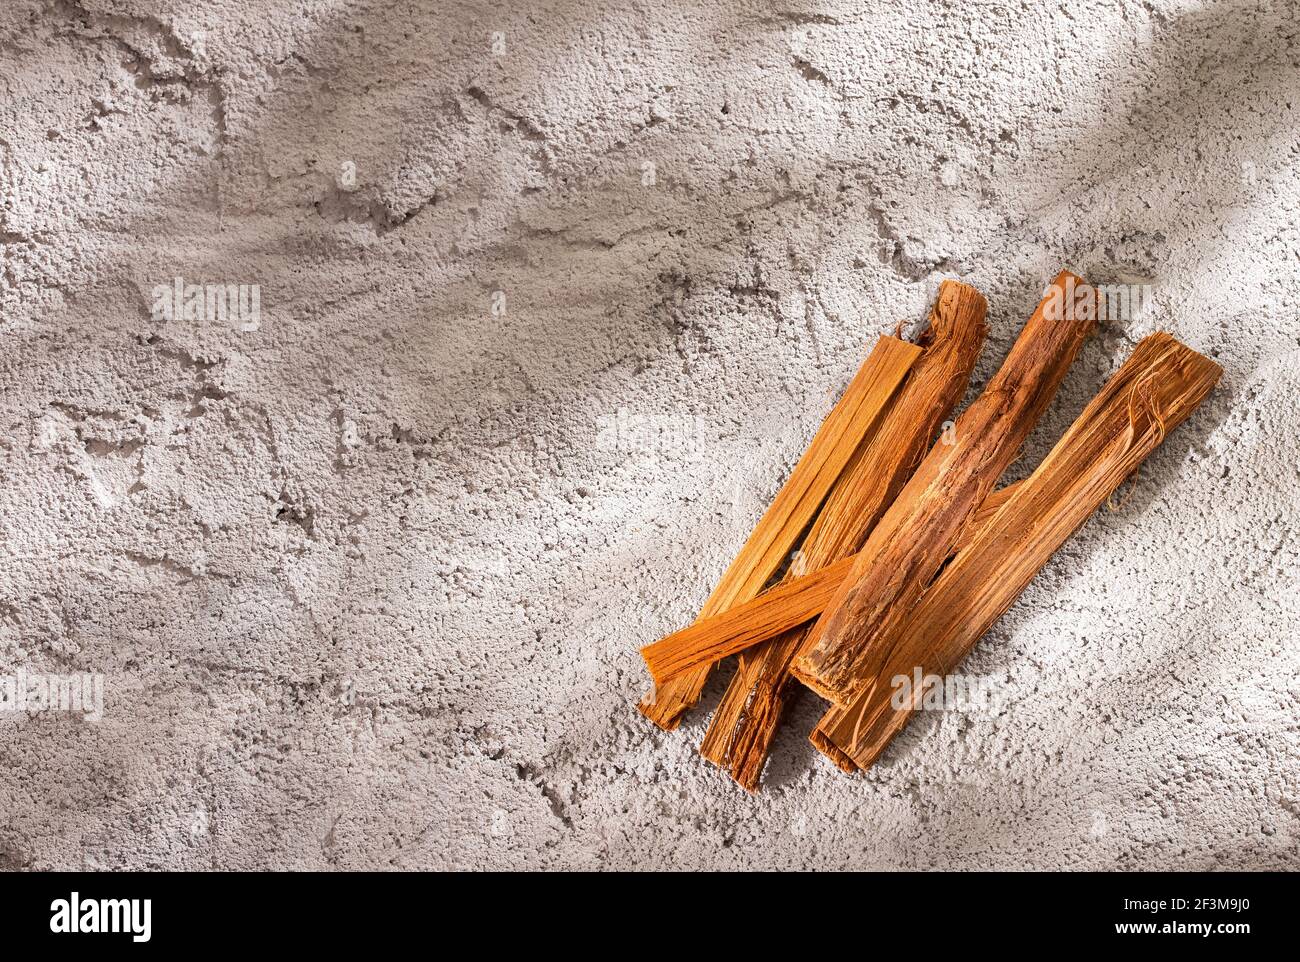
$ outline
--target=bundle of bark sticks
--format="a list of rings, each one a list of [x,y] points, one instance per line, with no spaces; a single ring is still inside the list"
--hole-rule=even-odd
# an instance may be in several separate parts
[[[692,625],[641,649],[656,688],[639,705],[644,716],[669,731],[698,700],[712,666],[735,654],[739,663],[707,732],[700,752],[753,792],[784,710],[803,685],[832,704],[810,737],[816,748],[849,773],[874,763],[919,705],[920,688],[899,706],[892,678],[949,674],[1060,546],[1200,403],[1221,376],[1218,365],[1162,332],[1145,338],[1034,471],[1023,480],[998,488],[997,482],[1054,396],[1081,345],[1097,323],[1098,293],[1080,278],[1063,271],[1034,311],[996,375],[954,422],[945,421],[964,394],[985,335],[986,299],[970,285],[944,281],[926,328],[916,345],[886,335],[878,341]]]

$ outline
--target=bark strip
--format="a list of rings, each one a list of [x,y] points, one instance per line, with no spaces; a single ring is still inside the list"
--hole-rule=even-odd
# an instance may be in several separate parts
[[[736,606],[720,614],[698,620],[687,627],[641,649],[641,654],[656,686],[662,689],[674,681],[751,647],[766,639],[798,626],[816,617],[842,583],[852,566],[851,557],[801,577],[784,581],[753,600]]]
[[[952,551],[961,531],[1012,460],[1056,391],[1095,319],[1095,291],[1074,275],[1062,272],[1031,316],[997,374],[955,423],[952,444],[936,444],[873,530],[848,579],[811,630],[803,650],[793,661],[792,675],[834,704],[847,707],[890,654],[886,641],[897,623],[904,619]]]
[[[883,640],[892,653],[850,708],[832,708],[811,736],[815,746],[846,771],[871,766],[912,715],[916,701],[895,707],[892,679],[920,668],[923,675],[948,675],[1015,600],[1050,557],[1164,439],[1165,435],[1189,416],[1214,387],[1222,372],[1218,365],[1162,332],[1145,338],[1028,479],[1018,484],[992,519],[977,530],[969,544],[954,558],[893,637]]]
[[[922,349],[887,335],[880,339],[818,431],[791,474],[702,608],[701,618],[713,616],[758,595],[789,557],[864,436],[870,434],[888,403]],[[698,701],[709,672],[708,663],[678,676],[644,697],[638,710],[666,731],[677,727],[686,711]]]

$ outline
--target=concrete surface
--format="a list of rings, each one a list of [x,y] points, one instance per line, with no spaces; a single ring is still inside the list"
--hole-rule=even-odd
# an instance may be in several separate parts
[[[879,867],[1300,868],[1300,694],[1296,596],[1300,394],[1300,30],[1294,2],[936,2],[484,3],[304,0],[14,0],[0,6],[0,491],[0,673],[101,674],[103,720],[32,709],[0,713],[0,866],[11,868]],[[739,791],[695,755],[708,712],[665,736],[633,712],[646,680],[635,649],[690,619],[877,334],[920,320],[941,276],[962,276],[989,295],[991,335],[976,377],[989,377],[1050,276],[1066,265],[1095,280],[1152,285],[1153,303],[1092,339],[1016,471],[1024,474],[1143,335],[1162,326],[1225,366],[1222,388],[1144,467],[1120,508],[1090,520],[979,647],[964,669],[1011,694],[1002,712],[934,712],[911,727],[865,777],[843,777],[805,743],[821,706],[805,697],[784,731],[758,798]],[[158,301],[174,280],[257,287],[257,316],[166,316]]]

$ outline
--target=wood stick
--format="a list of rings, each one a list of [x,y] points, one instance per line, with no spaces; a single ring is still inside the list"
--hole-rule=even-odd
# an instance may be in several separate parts
[[[687,627],[641,649],[641,654],[655,683],[661,690],[677,679],[694,673],[715,663],[816,617],[851,570],[853,558],[846,558],[801,577],[784,581],[756,598],[713,616],[699,619]]]
[[[849,578],[811,630],[802,653],[793,662],[792,675],[835,704],[847,707],[890,654],[880,641],[908,613],[951,552],[964,525],[993,488],[1056,391],[1095,319],[1095,291],[1073,275],[1063,271],[1031,316],[1000,369],[983,392],[958,419],[953,429],[954,444],[936,444],[873,530]]]
[[[831,488],[851,458],[861,439],[870,432],[921,350],[918,346],[888,336],[880,338],[837,404],[831,410],[791,474],[702,608],[701,617],[709,617],[755,597],[778,571],[809,526]],[[686,711],[698,701],[710,669],[707,663],[646,695],[638,709],[664,730],[676,729]]]
[[[871,438],[865,441],[833,489],[791,567],[791,578],[859,551],[874,526],[920,462],[937,430],[965,393],[986,332],[987,301],[975,288],[955,281],[942,282],[927,328],[920,340],[923,350]],[[700,753],[715,764],[729,766],[733,778],[748,791],[754,791],[781,718],[799,687],[790,684],[788,669],[806,634],[806,626],[776,637],[745,654],[713,718]]]
[[[922,459],[941,424],[964,395],[986,334],[987,301],[976,288],[948,279],[942,283],[926,329],[919,341],[922,352],[876,431],[849,472],[836,485],[808,535],[801,553],[803,572],[860,550],[870,531]]]
[[[870,767],[911,716],[915,706],[894,707],[892,679],[920,668],[923,675],[945,675],[955,669],[978,640],[1011,605],[1058,547],[1101,505],[1178,424],[1185,420],[1208,394],[1223,373],[1217,364],[1183,345],[1164,332],[1145,338],[1029,478],[1017,485],[991,521],[983,526],[928,590],[893,640],[891,657],[851,708],[832,708],[812,734],[813,744],[845,770]]]

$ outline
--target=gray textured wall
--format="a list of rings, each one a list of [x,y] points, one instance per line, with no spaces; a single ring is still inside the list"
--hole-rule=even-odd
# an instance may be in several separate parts
[[[50,711],[0,712],[0,867],[1300,867],[1296,566],[1300,308],[1300,50],[1295,3],[1170,0],[1040,3],[809,0],[510,4],[316,0],[11,0],[0,7],[0,672],[102,674],[103,720]],[[1142,335],[1164,327],[1226,368],[1219,392],[1145,464],[1124,506],[1090,520],[979,647],[964,669],[1013,694],[1003,711],[928,714],[864,777],[841,776],[805,742],[821,706],[805,697],[782,735],[759,797],[743,794],[694,754],[708,714],[665,736],[633,712],[645,682],[636,647],[688,621],[877,335],[922,318],[940,277],[962,276],[989,295],[991,333],[976,379],[989,377],[1050,276],[1067,265],[1093,280],[1151,284],[1154,302],[1091,340],[1015,472],[1027,472]],[[185,282],[258,285],[257,318],[164,316],[156,287]]]

